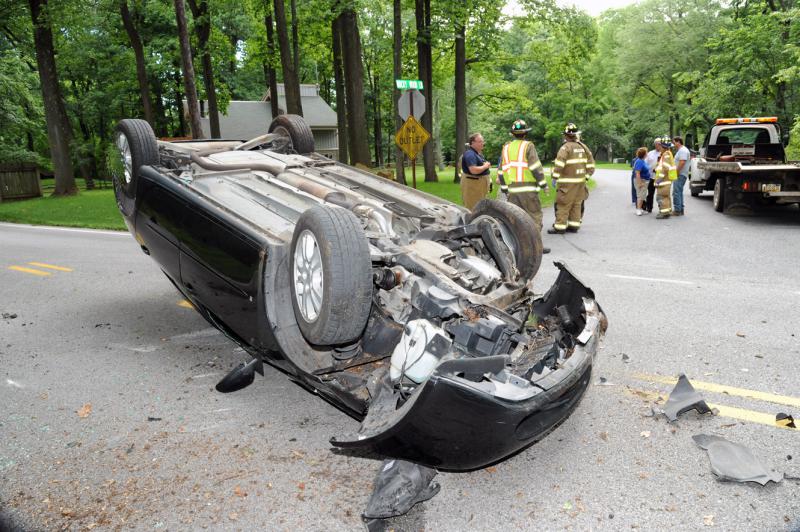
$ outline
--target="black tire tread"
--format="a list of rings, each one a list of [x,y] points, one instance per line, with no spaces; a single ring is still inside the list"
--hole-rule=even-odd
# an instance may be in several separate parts
[[[157,140],[151,126],[147,121],[139,119],[124,119],[119,122],[116,130],[126,135],[132,156],[132,175],[131,180],[127,187],[123,187],[128,197],[135,198],[136,184],[138,180],[138,172],[140,167],[146,165],[152,165],[159,162],[159,157]]]
[[[271,134],[278,126],[282,127],[289,133],[294,150],[300,154],[307,154],[315,151],[315,143],[313,133],[304,118],[300,115],[288,114],[283,114],[275,118],[270,124],[269,131]]]
[[[473,210],[467,217],[467,223],[482,215],[491,216],[506,225],[517,241],[517,246],[516,266],[523,280],[531,280],[537,273],[542,261],[543,245],[540,232],[538,231],[532,218],[521,208],[508,202],[486,198],[479,201]]]
[[[320,315],[313,324],[306,323],[296,306],[294,291],[292,297],[298,323],[303,334],[310,343],[318,345],[337,345],[351,342],[361,335],[369,317],[372,301],[372,279],[369,247],[361,223],[353,213],[343,208],[332,206],[316,206],[302,214],[296,227],[291,252],[293,266],[295,240],[304,229],[310,229],[315,236],[323,254],[324,275],[323,304]]]

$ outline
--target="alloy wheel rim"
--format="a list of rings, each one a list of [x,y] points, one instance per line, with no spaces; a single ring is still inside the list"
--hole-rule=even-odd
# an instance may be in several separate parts
[[[314,322],[319,316],[322,305],[324,280],[323,279],[323,269],[320,250],[317,240],[311,231],[305,229],[298,238],[294,253],[293,278],[295,289],[295,296],[297,305],[304,319],[308,322]]]
[[[119,150],[121,162],[122,162],[124,179],[126,184],[130,184],[132,177],[132,155],[126,135],[122,133],[120,133],[117,138],[117,146]]]

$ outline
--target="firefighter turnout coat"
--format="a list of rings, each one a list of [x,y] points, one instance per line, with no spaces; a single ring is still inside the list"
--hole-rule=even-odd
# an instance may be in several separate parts
[[[590,149],[583,143],[571,140],[567,140],[561,147],[554,162],[553,175],[557,187],[556,206],[556,218],[553,228],[558,231],[564,231],[568,229],[575,232],[580,228],[582,220],[581,205],[586,196],[586,179],[594,173],[595,163]]]
[[[657,200],[659,208],[659,214],[663,216],[667,216],[671,214],[672,207],[671,202],[671,182],[677,179],[677,168],[674,161],[674,158],[670,150],[666,149],[660,156],[659,161],[656,167],[655,185],[657,189]]]
[[[547,185],[542,165],[533,142],[522,139],[516,139],[503,145],[500,163],[497,173],[497,178],[503,188],[507,186],[508,201],[522,208],[533,218],[540,232],[542,228],[542,214],[539,191]]]

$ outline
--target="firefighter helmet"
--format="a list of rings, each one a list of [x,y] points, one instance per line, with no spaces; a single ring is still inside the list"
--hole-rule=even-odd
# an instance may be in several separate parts
[[[576,136],[580,133],[578,128],[574,123],[570,123],[565,126],[564,134],[568,136]]]
[[[513,134],[523,134],[529,132],[532,128],[529,128],[524,120],[518,119],[512,124],[510,132]]]
[[[660,139],[660,143],[665,149],[669,149],[673,147],[673,145],[669,136],[665,136]]]

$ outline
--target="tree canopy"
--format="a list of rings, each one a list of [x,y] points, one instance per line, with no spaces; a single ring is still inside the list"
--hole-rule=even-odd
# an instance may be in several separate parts
[[[401,73],[404,78],[417,78],[420,59],[428,61],[417,45],[430,46],[430,85],[423,91],[429,100],[434,147],[428,156],[441,165],[456,158],[458,139],[475,130],[485,135],[487,156],[495,159],[514,119],[526,119],[543,160],[554,157],[566,122],[576,123],[598,158],[624,157],[656,136],[682,134],[697,144],[713,119],[722,116],[778,116],[785,133],[792,132],[789,153],[800,158],[800,10],[794,0],[675,0],[669,3],[647,0],[594,17],[572,7],[561,7],[553,0],[520,0],[521,16],[506,15],[502,3],[481,0],[401,0]],[[389,0],[310,0],[301,2],[266,0],[191,0],[185,10],[199,98],[207,102],[212,89],[221,114],[233,99],[259,100],[268,92],[270,68],[282,83],[285,69],[295,70],[299,82],[317,84],[324,99],[337,109],[332,27],[342,27],[343,82],[359,75],[364,90],[349,91],[348,113],[367,120],[364,136],[373,164],[391,164],[394,158],[393,5]],[[191,133],[182,103],[187,97],[173,0],[31,0],[51,29],[58,82],[72,134],[70,154],[75,174],[88,178],[102,177],[114,126],[121,118],[152,116],[152,124],[159,137],[183,137]],[[0,1],[0,162],[33,161],[46,166],[51,154],[30,7],[16,0]],[[466,122],[456,121],[456,81],[465,85]],[[361,68],[354,68],[351,52],[358,35]],[[460,60],[455,43],[462,33],[465,46]],[[343,27],[333,23],[344,15],[349,17]],[[466,123],[466,130],[457,135],[456,123]],[[459,60],[466,70],[463,76],[456,75]],[[276,6],[284,20],[274,18]]]

